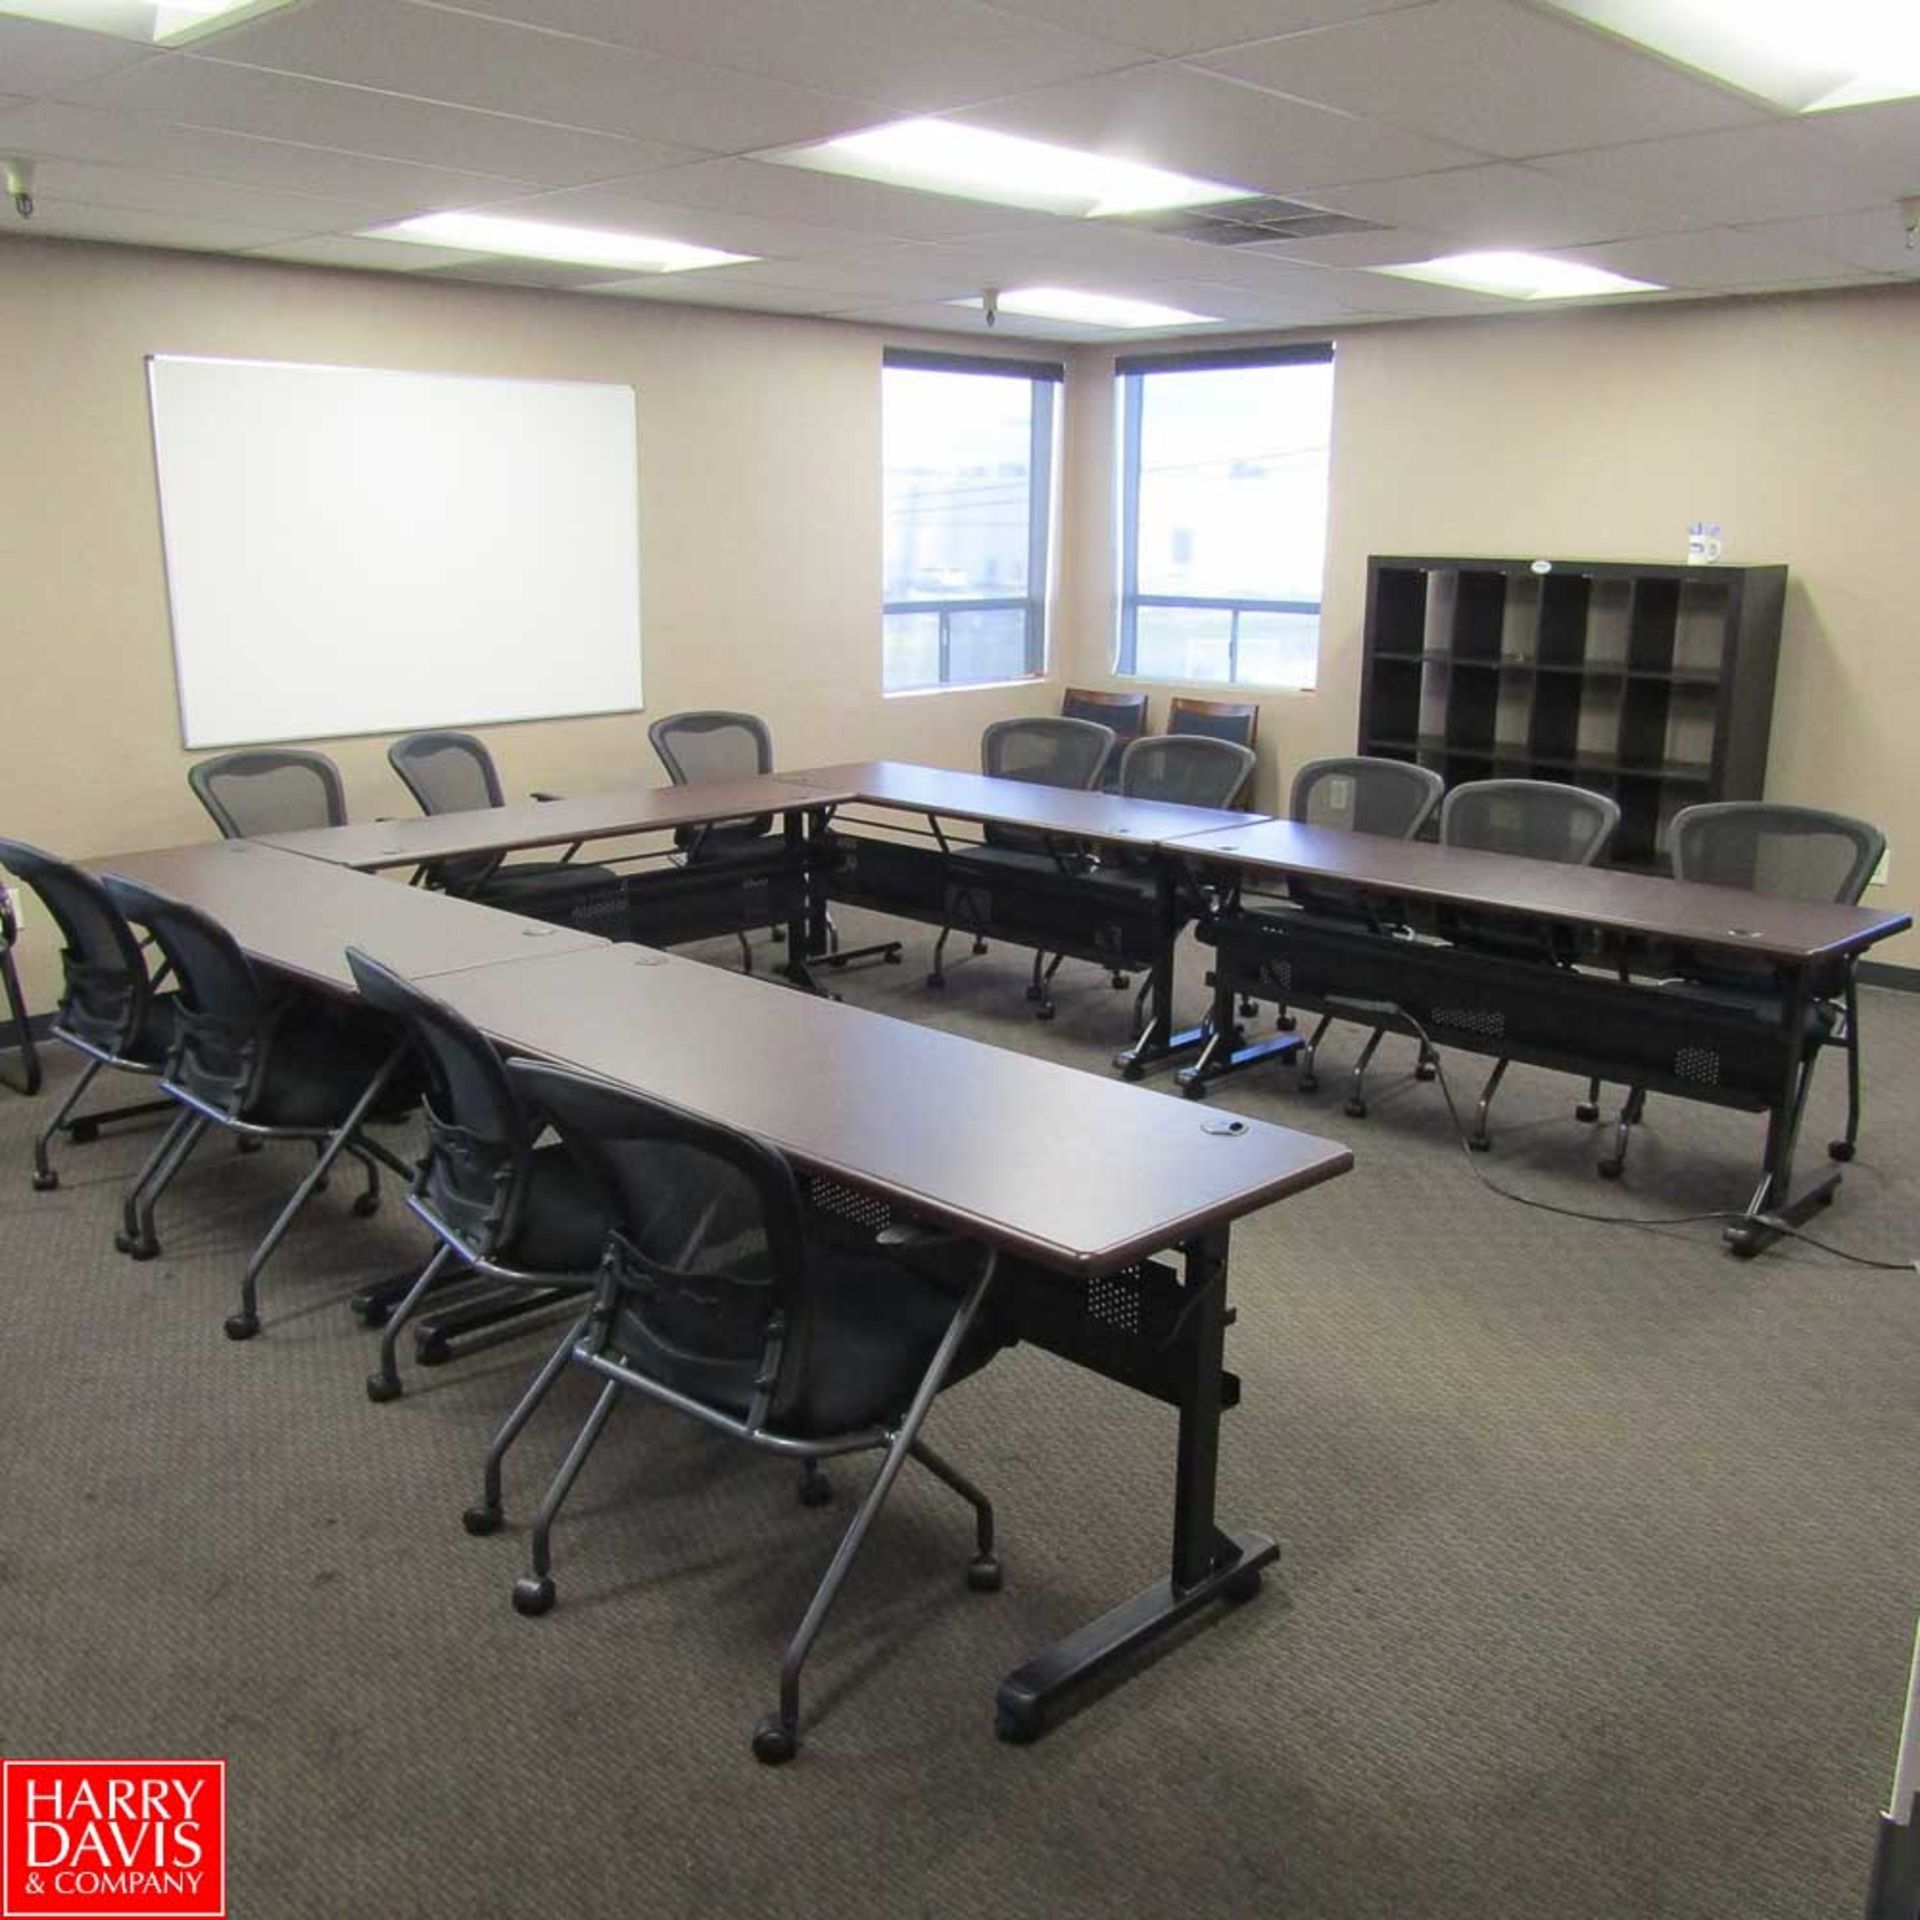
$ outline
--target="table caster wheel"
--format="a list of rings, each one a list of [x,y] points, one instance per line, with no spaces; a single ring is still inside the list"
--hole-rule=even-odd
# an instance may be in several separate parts
[[[1206,1099],[1208,1090],[1204,1081],[1198,1077],[1182,1078],[1178,1084],[1181,1095],[1189,1101],[1202,1101]]]
[[[1424,1082],[1431,1082],[1437,1078],[1437,1069],[1429,1062],[1421,1062],[1416,1065],[1414,1072],[1416,1080]]]
[[[1468,1145],[1471,1151],[1482,1153],[1490,1151],[1492,1143],[1490,1137],[1483,1135],[1470,1135],[1468,1139]]]
[[[818,1508],[829,1504],[833,1498],[833,1484],[824,1473],[816,1472],[802,1477],[798,1492],[799,1503],[808,1508]]]
[[[380,1205],[380,1198],[377,1194],[363,1193],[353,1202],[352,1211],[356,1217],[367,1218],[378,1212]]]
[[[1366,1117],[1368,1110],[1367,1102],[1363,1099],[1351,1099],[1345,1103],[1344,1110],[1347,1116],[1358,1119]]]
[[[976,956],[984,955],[989,949],[986,940],[976,938],[972,945],[971,951]]]
[[[1724,1235],[1725,1242],[1734,1257],[1751,1260],[1760,1250],[1757,1240],[1749,1228],[1735,1226],[1726,1228]]]
[[[1829,1143],[1828,1148],[1829,1157],[1836,1162],[1851,1162],[1855,1156],[1855,1143],[1845,1140],[1836,1140]]]
[[[925,985],[932,989],[943,989],[946,983],[944,974],[940,972],[931,972],[926,976]]]
[[[398,1379],[379,1374],[371,1374],[365,1382],[367,1398],[377,1404],[384,1404],[402,1396],[402,1384]]]
[[[1578,1103],[1574,1111],[1576,1119],[1586,1123],[1595,1123],[1599,1118],[1599,1109],[1597,1105],[1585,1102]]]
[[[1035,1018],[1041,1021],[1052,1021],[1056,1015],[1056,1008],[1051,1004],[1046,1004],[1037,1008]]]
[[[512,1591],[512,1606],[517,1613],[527,1617],[536,1617],[544,1614],[552,1608],[555,1598],[555,1589],[551,1576],[536,1577],[528,1576],[517,1579]]]
[[[157,1239],[137,1239],[118,1232],[115,1237],[116,1248],[130,1258],[139,1262],[150,1261],[158,1256],[160,1249]]]
[[[223,1329],[227,1338],[236,1342],[248,1340],[256,1336],[259,1330],[259,1321],[257,1315],[245,1312],[232,1314],[224,1322]]]
[[[755,1730],[752,1740],[752,1751],[755,1758],[764,1765],[781,1765],[795,1757],[798,1747],[797,1735],[776,1717],[770,1716],[761,1721]]]
[[[462,1512],[462,1526],[468,1535],[476,1537],[486,1537],[498,1531],[502,1524],[502,1513],[498,1507],[480,1503],[469,1507]]]
[[[969,1564],[966,1570],[966,1583],[969,1590],[979,1593],[995,1593],[1001,1590],[1003,1583],[1002,1569],[996,1558],[990,1554],[978,1557]]]
[[[1320,1084],[1316,1073],[1310,1069],[1301,1072],[1298,1077],[1298,1086],[1304,1092],[1314,1092],[1318,1090]]]
[[[1006,1744],[1025,1745],[1035,1742],[1044,1730],[1044,1721],[1038,1706],[1029,1703],[1016,1707],[1001,1702],[996,1705],[995,1737]]]
[[[1263,1582],[1262,1568],[1257,1567],[1239,1569],[1225,1581],[1221,1589],[1222,1596],[1229,1604],[1242,1605],[1256,1597],[1261,1590]]]
[[[59,1173],[50,1170],[44,1173],[36,1172],[31,1179],[34,1191],[49,1191],[57,1189],[59,1185]]]
[[[1624,1161],[1617,1158],[1604,1158],[1597,1163],[1597,1171],[1602,1178],[1610,1180],[1617,1180],[1623,1175]]]

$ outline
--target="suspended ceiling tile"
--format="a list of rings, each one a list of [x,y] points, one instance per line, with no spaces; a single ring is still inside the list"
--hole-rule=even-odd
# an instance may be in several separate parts
[[[719,209],[692,208],[660,202],[652,196],[650,176],[631,182],[614,182],[538,193],[494,209],[518,218],[548,220],[575,226],[608,228],[759,257],[808,254],[859,245],[865,237],[858,232],[816,228],[789,221],[768,221]]]
[[[137,65],[154,57],[152,47],[135,42],[7,15],[0,15],[0,76],[9,95],[32,98],[111,72]]]
[[[257,230],[248,236],[249,243],[277,237],[285,238],[365,225],[379,217],[380,209],[361,199],[256,188],[220,181],[154,172],[148,168],[111,166],[56,158],[40,162],[35,193],[50,201],[170,214],[198,222],[230,222]]]
[[[1614,271],[1680,290],[1719,291],[1742,288],[1833,284],[1852,277],[1848,263],[1802,238],[1747,229],[1719,228],[1616,242],[1577,250],[1575,257]]]
[[[1836,130],[1810,121],[1781,122],[1762,126],[1543,157],[1532,164],[1560,178],[1702,216],[1704,223],[1739,225],[1825,213],[1863,210],[1920,187],[1920,153],[1911,166],[1896,153],[1879,154],[1852,143]]]
[[[1808,246],[1853,268],[1899,277],[1920,277],[1920,246],[1909,237],[1903,217],[1896,207],[1889,206],[1843,214],[1821,215],[1742,228],[1738,231],[1758,238]]]
[[[1374,121],[1287,99],[1185,67],[1164,66],[1057,87],[1042,88],[953,116],[972,123],[1038,139],[1092,148],[1261,192],[1297,196],[1329,184],[1394,177],[1472,163],[1480,154]]]
[[[108,205],[86,200],[69,200],[57,193],[36,192],[37,209],[31,225],[15,222],[0,230],[0,244],[14,232],[38,238],[60,238],[234,254],[290,235],[285,226],[175,210]]]
[[[605,277],[608,268],[520,258],[478,256],[428,268],[413,277],[430,280],[451,279],[477,284],[575,291],[583,290]]]
[[[1191,0],[1185,5],[1168,5],[1165,0],[998,0],[1004,9],[1081,32],[1166,55],[1184,55],[1429,4],[1432,0]]]
[[[1201,58],[1201,65],[1254,84],[1345,111],[1368,115],[1506,158],[1751,123],[1766,112],[1741,95],[1590,31],[1509,0],[1436,0],[1433,4]]]
[[[1224,331],[1217,327],[1189,328],[1174,332],[1128,333],[1004,312],[992,329],[987,328],[982,311],[935,304],[904,302],[850,311],[844,318],[879,327],[948,333],[955,337],[956,350],[1012,339],[1031,339],[1063,345],[1086,344],[1124,345],[1172,337],[1198,338]]]
[[[311,4],[241,26],[205,44],[220,59],[602,132],[720,151],[760,148],[821,137],[876,118],[874,105],[586,40],[530,29],[466,13],[406,4],[406,0],[311,0]]]
[[[811,0],[802,8],[788,0],[628,0],[468,0],[475,12],[527,21],[590,38],[803,87],[850,94],[903,111],[931,111],[1019,88],[1118,68],[1141,59],[1138,50],[1078,34],[975,0]]]
[[[696,157],[700,150],[663,141],[634,140],[488,112],[441,105],[382,90],[305,78],[185,54],[169,55],[66,92],[68,101],[191,125],[317,144],[392,159],[529,180],[547,187],[636,174]]]
[[[475,200],[531,190],[528,183],[395,162],[318,147],[179,126],[43,100],[18,111],[0,111],[0,149],[226,181],[230,184],[337,196],[383,209],[392,215],[468,204]]]
[[[861,303],[854,296],[834,295],[821,290],[768,284],[728,288],[723,297],[713,288],[700,286],[698,274],[640,276],[629,280],[594,285],[589,292],[624,299],[644,299],[661,304],[702,307],[715,311],[728,310],[810,317],[829,317]]]
[[[299,264],[422,274],[433,268],[460,264],[473,258],[470,253],[402,242],[376,240],[357,235],[320,235],[251,248],[251,255]]]
[[[1690,218],[1661,203],[1645,201],[1524,166],[1503,164],[1396,181],[1369,183],[1341,190],[1337,200],[1341,211],[1446,236],[1451,251],[1467,248],[1548,248],[1712,224],[1710,212]]]

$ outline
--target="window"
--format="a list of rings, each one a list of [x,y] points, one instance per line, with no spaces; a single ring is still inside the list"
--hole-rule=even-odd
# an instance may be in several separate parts
[[[1061,367],[1050,363],[969,359],[890,350],[883,369],[884,520],[883,685],[887,692],[1034,677],[1044,671],[1049,539]]]
[[[1117,672],[1151,679],[1303,689],[1316,685],[1325,538],[1333,369],[1330,345],[1172,357],[1122,359],[1117,364],[1120,413],[1120,579]]]

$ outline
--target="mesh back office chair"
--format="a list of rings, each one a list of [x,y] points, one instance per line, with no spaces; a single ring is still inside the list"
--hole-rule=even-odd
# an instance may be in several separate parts
[[[437,861],[425,871],[427,885],[537,919],[586,926],[603,917],[608,904],[623,901],[620,879],[610,868],[573,861],[577,843],[559,861],[533,860],[505,864],[502,854],[485,853]],[[429,731],[405,735],[388,745],[389,763],[426,815],[501,807],[505,798],[491,754],[483,742],[469,732]]]
[[[1418,836],[1441,801],[1445,783],[1437,773],[1412,763],[1376,756],[1337,756],[1304,763],[1294,778],[1289,801],[1289,819],[1302,824],[1408,840]],[[1380,926],[1377,910],[1364,894],[1325,883],[1316,884],[1296,879],[1288,883],[1288,896],[1304,910],[1320,916]],[[1317,1083],[1313,1068],[1317,1051],[1334,1022],[1332,1014],[1323,1014],[1302,1054],[1301,1083],[1310,1091]],[[1281,1031],[1292,1030],[1294,1020],[1282,1004],[1275,1024]]]
[[[85,1063],[75,1083],[33,1141],[33,1187],[43,1191],[57,1187],[60,1179],[50,1160],[51,1141],[63,1130],[77,1145],[90,1141],[107,1121],[170,1112],[173,1104],[164,1099],[72,1118],[75,1109],[104,1068],[156,1079],[173,1040],[176,997],[159,990],[137,936],[98,877],[25,843],[0,839],[0,864],[32,888],[60,934],[63,987],[51,1030],[52,1038],[81,1055]]]
[[[1824,810],[1767,802],[1702,803],[1676,813],[1671,826],[1672,868],[1677,879],[1737,888],[1788,899],[1856,904],[1887,847],[1884,833],[1870,823]],[[1860,1114],[1860,1074],[1856,964],[1850,959],[1814,983],[1817,997],[1808,1011],[1808,1047],[1839,1041],[1847,1059],[1847,1117],[1845,1135],[1828,1143],[1829,1157],[1842,1162],[1855,1157]],[[1780,987],[1768,967],[1730,955],[1693,958],[1684,977],[1669,984],[1671,991],[1778,1015]],[[1618,1118],[1613,1145],[1598,1165],[1603,1176],[1620,1176],[1632,1129],[1644,1111],[1645,1089],[1632,1088]]]
[[[1602,857],[1618,825],[1621,809],[1610,797],[1564,783],[1511,779],[1467,783],[1448,792],[1440,811],[1441,844],[1578,865],[1592,865]],[[1449,937],[1458,944],[1508,958],[1535,959],[1553,965],[1572,966],[1576,955],[1545,944],[1536,930],[1518,932],[1484,916],[1456,915],[1445,925]],[[1487,1125],[1491,1104],[1509,1063],[1505,1056],[1499,1056],[1478,1099],[1469,1145],[1480,1152],[1491,1148]],[[1597,1089],[1590,1086],[1588,1100],[1579,1110],[1585,1118],[1597,1116]]]
[[[42,1069],[13,953],[20,931],[11,895],[0,889],[0,984],[4,985],[8,1017],[13,1032],[13,1048],[20,1058],[19,1078],[0,1074],[0,1081],[27,1098],[37,1094],[42,1084]]]
[[[401,1329],[448,1270],[535,1291],[532,1308],[588,1291],[611,1219],[571,1155],[558,1144],[535,1145],[539,1128],[528,1113],[491,1042],[459,1014],[355,947],[346,955],[360,997],[408,1035],[423,1076],[426,1152],[416,1169],[406,1205],[436,1237],[436,1249],[385,1324],[378,1367],[366,1382],[369,1398],[381,1403],[400,1395],[397,1350]],[[561,1366],[550,1364],[489,1457],[489,1482],[497,1518],[499,1460]]]
[[[1060,715],[1107,725],[1115,735],[1115,750],[1104,767],[1098,783],[1101,790],[1116,791],[1119,778],[1119,758],[1129,744],[1145,735],[1149,718],[1149,695],[1142,693],[1069,688],[1063,690]]]
[[[1222,739],[1256,750],[1260,707],[1257,703],[1176,696],[1169,701],[1167,731],[1174,736],[1190,735]],[[1251,794],[1253,775],[1250,771],[1233,805],[1245,805]]]
[[[756,1447],[808,1462],[860,1449],[884,1450],[884,1460],[851,1521],[782,1662],[779,1709],[756,1729],[752,1750],[765,1763],[790,1759],[798,1746],[801,1667],[861,1543],[905,1460],[913,1458],[974,1507],[977,1545],[967,1584],[983,1591],[999,1587],[991,1504],[919,1437],[935,1394],[987,1363],[1005,1342],[980,1312],[996,1266],[991,1250],[981,1250],[965,1286],[951,1286],[876,1240],[837,1246],[805,1207],[794,1174],[778,1153],[755,1139],[556,1067],[515,1060],[508,1073],[584,1165],[615,1213],[585,1331],[569,1355],[601,1383],[594,1405],[537,1512],[532,1531],[532,1572],[514,1586],[514,1606],[524,1614],[544,1614],[555,1600],[550,1541],[554,1519],[624,1387],[657,1400]]]
[[[213,1124],[246,1139],[307,1141],[317,1147],[315,1163],[246,1263],[239,1310],[224,1322],[228,1338],[242,1341],[258,1333],[257,1278],[308,1198],[319,1189],[342,1151],[361,1162],[367,1183],[353,1210],[364,1217],[378,1209],[380,1165],[406,1175],[406,1164],[364,1131],[369,1121],[403,1119],[418,1099],[412,1083],[401,1073],[405,1043],[385,1026],[335,1010],[317,996],[264,980],[228,932],[205,913],[136,882],[109,873],[105,887],[129,921],[150,930],[179,982],[174,1035],[160,1083],[180,1113],[125,1195],[120,1249],[142,1260],[160,1252],[152,1221],[158,1200]]]
[[[1114,732],[1102,723],[1066,717],[1033,716],[992,722],[982,731],[981,771],[989,777],[1084,791],[1096,787],[1113,749]],[[944,985],[944,949],[959,916],[966,916],[973,935],[972,950],[976,955],[986,952],[977,887],[984,884],[985,875],[965,872],[969,862],[976,870],[983,864],[977,850],[954,863],[958,873],[947,889],[946,918],[937,939],[927,985],[937,988]],[[1081,851],[1042,832],[985,822],[981,830],[988,859],[1021,854],[1054,862],[1079,859]],[[1028,990],[1032,998],[1041,999],[1038,968],[1043,956],[1036,955],[1036,985]]]
[[[190,786],[225,838],[242,838],[314,827],[342,826],[347,820],[344,790],[338,769],[327,756],[313,752],[274,749],[236,751],[198,762],[187,769]]]

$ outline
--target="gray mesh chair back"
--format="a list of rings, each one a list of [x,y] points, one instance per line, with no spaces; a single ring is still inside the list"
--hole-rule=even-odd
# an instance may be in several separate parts
[[[1677,813],[1671,827],[1674,877],[1809,902],[1857,903],[1886,849],[1886,835],[1868,822],[1820,809],[1765,802],[1724,802],[1695,805]]]
[[[772,772],[773,752],[770,731],[765,721],[753,714],[718,710],[699,710],[666,716],[649,725],[648,737],[676,787],[752,778]]]
[[[1618,823],[1620,808],[1610,797],[1564,783],[1514,779],[1468,782],[1447,792],[1440,811],[1440,837],[1443,844],[1578,865],[1594,864],[1604,852]]]
[[[1445,786],[1439,774],[1411,763],[1375,756],[1351,756],[1317,759],[1301,766],[1291,789],[1289,817],[1296,822],[1403,839],[1415,838],[1440,802]]]
[[[1218,809],[1230,807],[1255,769],[1256,756],[1250,748],[1222,739],[1201,735],[1164,735],[1137,739],[1128,744],[1120,759],[1119,792],[1126,797]]]
[[[87,1050],[117,1058],[126,1057],[143,1028],[152,992],[151,976],[136,934],[103,883],[91,873],[25,843],[0,838],[0,864],[32,888],[60,933],[63,988],[54,1031],[79,1042]]]
[[[225,838],[235,838],[344,824],[347,816],[343,785],[336,765],[322,754],[302,750],[240,750],[195,763],[187,770],[190,786]]]
[[[662,717],[648,727],[649,739],[675,786],[747,780],[772,772],[773,750],[769,726],[757,715],[721,710],[698,710]],[[675,836],[677,844],[697,859],[702,851],[712,853],[772,834],[774,823],[771,815],[720,820],[698,829],[681,829]]]
[[[468,1248],[484,1256],[512,1239],[523,1195],[534,1130],[491,1042],[461,1015],[358,949],[348,947],[346,957],[361,999],[391,1018],[408,1034],[423,1070],[428,1153],[416,1181],[416,1193]]]
[[[387,756],[392,767],[425,814],[471,811],[503,805],[503,793],[489,749],[475,735],[456,731],[427,731],[404,736],[390,743]],[[431,884],[456,894],[474,894],[502,865],[498,854],[465,856],[437,863],[429,873]]]
[[[1088,789],[1095,785],[1116,738],[1112,729],[1098,722],[1060,717],[1037,716],[996,721],[983,730],[981,745],[982,772],[986,775],[1063,788]]]

